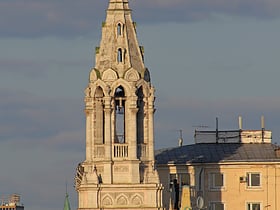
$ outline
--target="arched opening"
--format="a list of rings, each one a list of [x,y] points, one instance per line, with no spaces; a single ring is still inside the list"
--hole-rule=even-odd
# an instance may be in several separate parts
[[[115,142],[118,143],[125,143],[125,92],[123,87],[122,86],[118,86],[120,87],[116,88],[114,96],[115,102]]]
[[[104,117],[103,102],[103,98],[104,96],[103,91],[101,87],[98,87],[95,92],[94,96],[95,102],[95,115],[93,119],[96,129],[94,130],[96,138],[95,143],[98,144],[104,144]],[[97,123],[99,124],[97,127]]]
[[[118,23],[117,26],[117,35],[120,36],[121,36],[123,32],[122,33],[122,28],[123,28],[121,23]]]
[[[119,48],[118,51],[117,59],[118,63],[124,62],[123,61],[123,53],[121,48]]]

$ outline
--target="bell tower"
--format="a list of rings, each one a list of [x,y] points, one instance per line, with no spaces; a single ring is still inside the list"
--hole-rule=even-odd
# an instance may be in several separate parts
[[[95,52],[95,66],[90,72],[88,85],[85,90],[86,142],[86,156],[84,161],[78,165],[76,177],[76,189],[78,193],[79,210],[108,209],[145,209],[149,210],[162,209],[162,187],[159,181],[158,174],[154,167],[154,110],[155,90],[151,83],[150,74],[144,63],[144,48],[138,45],[136,33],[136,23],[132,21],[131,12],[127,0],[110,0],[107,12],[106,21],[102,23],[102,35],[100,45]]]

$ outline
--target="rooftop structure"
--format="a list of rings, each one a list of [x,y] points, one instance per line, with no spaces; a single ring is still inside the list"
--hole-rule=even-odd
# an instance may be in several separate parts
[[[13,194],[7,197],[3,196],[1,200],[0,210],[24,210],[24,208],[23,204],[20,203],[20,195],[16,194]]]
[[[243,130],[242,127],[242,119],[240,115],[239,117],[239,129],[237,130],[222,130],[222,131],[218,129],[218,119],[216,119],[216,130],[212,131],[200,131],[196,130],[195,133],[194,137],[195,139],[195,143],[271,143],[272,137],[272,132],[269,130],[265,130],[264,122],[264,118],[262,115],[261,120],[261,130]]]
[[[201,209],[217,209],[221,210],[230,209],[244,209],[248,210],[255,209],[276,209],[280,206],[279,193],[280,180],[278,175],[280,172],[280,147],[271,143],[272,132],[265,130],[263,125],[261,130],[243,130],[241,125],[238,130],[231,130],[219,131],[217,125],[217,129],[213,131],[195,131],[195,144],[181,146],[163,149],[156,151],[156,166],[159,173],[160,180],[164,187],[163,195],[164,207],[167,209],[176,209],[179,205],[183,209],[197,209],[199,202]]]
[[[214,131],[200,131],[196,130],[195,133],[195,143],[271,143],[272,137],[272,132],[268,130],[234,130]]]

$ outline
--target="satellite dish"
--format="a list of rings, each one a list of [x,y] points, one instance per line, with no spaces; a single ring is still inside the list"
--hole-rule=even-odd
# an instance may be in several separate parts
[[[198,196],[196,202],[197,207],[200,209],[202,209],[204,205],[204,200],[202,196]]]

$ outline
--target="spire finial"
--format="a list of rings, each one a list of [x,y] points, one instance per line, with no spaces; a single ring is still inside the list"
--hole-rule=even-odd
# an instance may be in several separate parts
[[[67,185],[67,179],[65,183],[66,187],[65,185],[66,189],[66,192],[64,204],[64,210],[71,210],[69,199]]]

